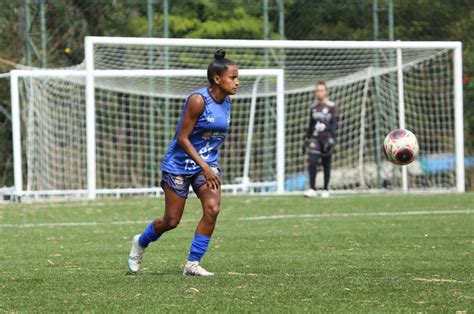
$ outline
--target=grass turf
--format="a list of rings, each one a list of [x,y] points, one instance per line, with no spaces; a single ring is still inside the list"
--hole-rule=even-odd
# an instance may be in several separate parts
[[[474,213],[370,216],[365,213],[384,212],[474,210],[474,194],[457,195],[368,196],[336,197],[326,200],[293,196],[279,197],[224,197],[220,219],[209,250],[203,261],[203,266],[217,274],[214,278],[198,278],[182,277],[181,272],[200,212],[199,202],[195,198],[189,199],[182,224],[179,228],[165,235],[148,249],[143,261],[142,272],[136,275],[127,274],[126,264],[130,238],[143,230],[147,221],[162,213],[163,199],[135,198],[105,201],[6,205],[0,207],[0,310],[7,312],[75,312],[79,311],[182,312],[262,311],[267,312],[334,311],[391,312],[396,311],[419,312],[437,312],[472,311],[474,302],[473,248],[474,242]],[[277,219],[246,220],[241,217],[272,216]],[[63,222],[92,224],[67,226],[49,225]],[[333,216],[318,215],[323,213],[338,214]],[[286,218],[275,215],[291,215]]]

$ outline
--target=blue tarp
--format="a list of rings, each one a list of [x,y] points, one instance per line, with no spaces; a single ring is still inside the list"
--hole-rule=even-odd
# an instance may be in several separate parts
[[[449,155],[432,155],[420,158],[421,167],[424,174],[433,174],[442,172],[453,171],[455,170],[455,157],[454,153]],[[285,185],[285,191],[302,191],[306,189],[306,183],[308,179],[306,171],[286,176]],[[470,167],[474,167],[474,156],[470,156],[464,158],[465,166],[466,168]]]
[[[455,170],[456,163],[454,153],[449,155],[433,155],[421,158],[420,160],[423,173],[430,174],[451,171]],[[464,157],[465,168],[474,167],[474,156]]]

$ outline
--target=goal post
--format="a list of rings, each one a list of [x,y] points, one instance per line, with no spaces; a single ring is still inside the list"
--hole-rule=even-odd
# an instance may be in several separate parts
[[[463,75],[462,54],[462,42],[456,42],[454,47],[453,58],[454,93],[455,115],[455,136],[456,174],[457,179],[456,184],[456,188],[458,192],[465,192],[465,179],[464,156],[464,142],[463,97],[463,84],[462,79]]]
[[[87,71],[81,70],[11,70],[11,84],[12,90],[11,94],[13,123],[14,166],[15,170],[14,185],[14,192],[17,197],[32,195],[36,196],[43,195],[80,195],[87,194],[87,199],[95,199],[98,192],[102,194],[112,194],[145,193],[156,192],[156,187],[143,188],[101,189],[97,192],[96,181],[97,177],[96,168],[96,121],[95,90],[94,79],[99,78],[160,78],[187,78],[196,77],[203,78],[207,76],[207,71],[198,69],[180,70],[91,70]],[[20,78],[49,78],[58,79],[84,78],[86,87],[85,94],[85,114],[87,170],[86,189],[70,190],[23,190],[23,177],[21,144],[22,140],[20,122],[20,91],[18,82]],[[284,193],[285,153],[284,145],[285,141],[284,127],[276,129],[276,148],[274,157],[276,161],[276,173],[275,182],[260,183],[250,181],[248,175],[250,160],[250,154],[246,154],[243,169],[241,184],[223,185],[222,190],[237,190],[246,191],[251,187],[265,186],[274,188],[277,193]],[[239,77],[248,78],[256,78],[255,83],[265,77],[275,77],[275,90],[271,92],[276,97],[276,124],[284,126],[284,71],[280,69],[244,69],[239,71]],[[254,105],[258,96],[256,88],[251,97]],[[255,106],[250,111],[250,117],[255,117]],[[89,79],[92,79],[92,88],[87,90]],[[252,134],[249,132],[248,140],[252,141]],[[246,147],[252,147],[252,143],[248,143]]]

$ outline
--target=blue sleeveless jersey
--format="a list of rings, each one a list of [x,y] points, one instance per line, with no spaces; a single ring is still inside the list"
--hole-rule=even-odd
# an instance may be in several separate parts
[[[204,108],[203,112],[199,117],[189,137],[191,143],[202,158],[210,165],[218,165],[218,148],[223,142],[226,136],[230,122],[231,102],[229,97],[226,97],[224,101],[220,103],[213,99],[207,87],[203,87],[193,92],[186,98],[174,137],[167,150],[164,156],[161,170],[170,173],[187,175],[199,173],[201,171],[201,167],[195,163],[179,145],[177,141],[178,131],[182,123],[187,104],[190,97],[195,94],[203,95],[204,103]]]

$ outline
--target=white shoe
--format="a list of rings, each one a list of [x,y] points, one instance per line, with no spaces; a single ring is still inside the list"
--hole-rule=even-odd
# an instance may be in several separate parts
[[[309,189],[304,192],[304,196],[307,197],[316,197],[317,195],[317,191],[313,189],[309,188],[311,189]]]
[[[187,262],[184,268],[183,275],[188,276],[214,276],[214,273],[206,271],[205,269],[200,266],[198,261],[187,261]]]
[[[324,198],[329,198],[330,196],[330,192],[329,194],[328,190],[323,190],[321,193],[321,197]]]
[[[138,240],[140,236],[140,234],[134,236],[131,242],[131,248],[128,260],[128,266],[130,271],[135,273],[139,271],[140,269],[142,257],[143,257],[144,249],[139,245]]]

